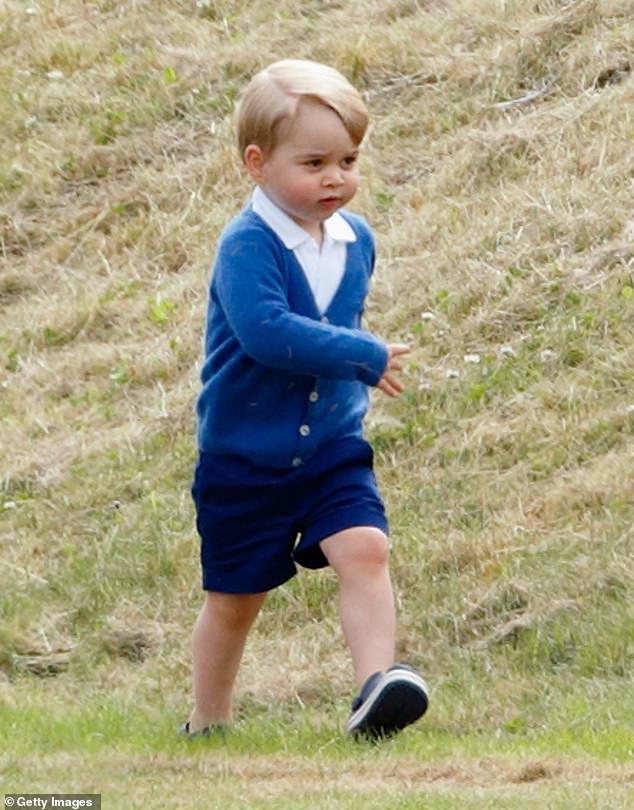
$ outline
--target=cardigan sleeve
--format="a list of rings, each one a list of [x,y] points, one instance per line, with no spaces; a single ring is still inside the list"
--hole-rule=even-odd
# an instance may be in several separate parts
[[[232,330],[246,354],[260,364],[279,371],[345,380],[358,380],[369,385],[377,385],[388,363],[388,350],[384,343],[366,331],[331,325],[291,311],[288,301],[284,273],[272,244],[263,242],[261,233],[251,235],[243,232],[239,238],[226,238],[220,246],[214,273],[214,279],[217,297]]]

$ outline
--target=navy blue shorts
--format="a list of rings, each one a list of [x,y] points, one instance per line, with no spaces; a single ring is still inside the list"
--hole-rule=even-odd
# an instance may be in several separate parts
[[[374,526],[388,533],[386,514],[373,471],[373,454],[371,446],[362,438],[350,437],[329,444],[303,466],[286,470],[259,467],[242,458],[200,453],[191,492],[196,506],[196,522],[201,541],[202,582],[204,589],[228,593],[261,593],[279,586],[297,573],[296,563],[307,568],[325,567],[328,563],[318,543],[335,533],[356,526]]]

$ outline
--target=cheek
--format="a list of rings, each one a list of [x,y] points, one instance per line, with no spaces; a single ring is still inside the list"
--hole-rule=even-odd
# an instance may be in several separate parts
[[[319,187],[319,183],[311,177],[302,176],[295,179],[295,182],[289,186],[289,195],[298,202],[313,198]]]
[[[359,176],[356,172],[350,174],[346,176],[346,190],[351,196],[357,191],[359,184]]]

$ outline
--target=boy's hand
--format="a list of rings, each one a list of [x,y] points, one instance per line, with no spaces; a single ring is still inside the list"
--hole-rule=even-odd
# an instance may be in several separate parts
[[[408,353],[410,350],[409,346],[402,344],[387,344],[389,356],[385,372],[377,384],[378,388],[390,397],[396,397],[404,390],[404,386],[398,378],[395,373],[402,370],[403,366],[398,358],[402,355]]]

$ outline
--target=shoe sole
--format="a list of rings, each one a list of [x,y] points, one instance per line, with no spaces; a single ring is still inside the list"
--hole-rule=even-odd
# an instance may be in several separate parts
[[[417,673],[404,669],[395,668],[387,671],[356,712],[351,715],[347,724],[347,733],[354,737],[364,736],[375,739],[391,736],[416,721],[425,714],[428,707],[428,692],[426,683]]]

